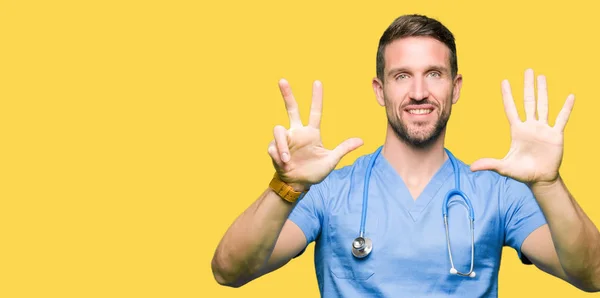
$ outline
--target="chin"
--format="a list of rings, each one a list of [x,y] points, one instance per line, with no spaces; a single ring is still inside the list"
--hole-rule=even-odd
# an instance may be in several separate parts
[[[432,138],[434,131],[431,127],[427,129],[423,129],[409,130],[409,131],[408,135],[411,140],[420,141],[425,141],[431,138]]]
[[[412,143],[416,144],[420,144],[431,143],[432,141],[432,137],[430,136],[411,136],[409,140]]]
[[[421,122],[405,122],[398,118],[397,122],[388,122],[398,138],[403,142],[412,147],[420,149],[430,148],[440,137],[445,126],[445,124],[438,127],[439,123],[427,121]]]
[[[439,137],[439,133],[436,137],[435,133],[435,129],[432,127],[427,127],[425,130],[422,126],[421,129],[417,129],[409,130],[407,134],[403,138],[405,142],[416,148],[427,148],[434,144]]]

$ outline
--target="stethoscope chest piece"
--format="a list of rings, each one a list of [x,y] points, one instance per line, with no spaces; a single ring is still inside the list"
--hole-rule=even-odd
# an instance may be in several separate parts
[[[372,243],[371,239],[358,236],[360,237],[355,238],[352,244],[352,253],[355,257],[359,258],[363,258],[369,255],[372,250]]]

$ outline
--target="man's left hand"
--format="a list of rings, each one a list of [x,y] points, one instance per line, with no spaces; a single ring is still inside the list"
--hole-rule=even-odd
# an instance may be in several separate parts
[[[562,162],[563,150],[563,133],[574,104],[574,94],[569,94],[553,126],[548,125],[548,100],[546,79],[544,75],[537,76],[537,120],[536,116],[536,104],[534,82],[534,71],[528,68],[525,72],[524,91],[524,108],[526,116],[525,122],[520,120],[512,95],[510,85],[507,80],[502,81],[502,93],[505,111],[510,124],[512,141],[509,152],[503,159],[483,158],[476,161],[471,165],[471,171],[491,170],[500,174],[531,185],[553,183],[559,178],[559,168]]]

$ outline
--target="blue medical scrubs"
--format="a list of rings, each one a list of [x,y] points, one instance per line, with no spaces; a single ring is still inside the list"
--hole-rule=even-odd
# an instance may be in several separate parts
[[[525,238],[533,231],[547,222],[529,188],[524,184],[491,171],[471,172],[469,166],[457,159],[460,176],[460,188],[471,199],[475,217],[475,249],[474,262],[475,278],[466,277],[450,274],[450,263],[442,214],[442,206],[445,194],[456,186],[451,162],[448,158],[417,199],[413,199],[404,182],[382,153],[377,157],[371,174],[365,233],[373,242],[373,250],[366,259],[357,259],[351,253],[351,243],[359,234],[363,196],[364,177],[372,153],[358,158],[352,165],[335,170],[324,180],[313,187],[294,209],[289,218],[300,227],[307,239],[307,245],[315,241],[314,261],[319,288],[323,297],[498,297],[498,274],[503,246],[513,247],[524,263],[531,264],[521,253],[520,248]],[[458,197],[454,197],[448,205],[450,241],[455,268],[461,272],[469,272],[471,260],[471,237],[466,207]]]

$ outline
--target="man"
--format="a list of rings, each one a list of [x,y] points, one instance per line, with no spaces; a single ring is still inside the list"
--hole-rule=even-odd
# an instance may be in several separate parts
[[[216,250],[212,264],[215,279],[222,285],[237,287],[279,268],[303,252],[308,244],[315,240],[315,263],[320,292],[325,297],[497,297],[498,270],[503,246],[514,247],[523,263],[534,265],[584,291],[600,291],[600,233],[569,193],[559,174],[563,150],[563,132],[575,99],[569,95],[552,128],[547,122],[548,109],[545,77],[539,75],[536,106],[533,70],[525,71],[525,103],[526,121],[520,122],[507,80],[502,82],[504,105],[511,129],[512,143],[509,153],[501,160],[487,158],[476,161],[469,167],[444,149],[445,132],[452,106],[459,99],[462,77],[458,72],[455,43],[452,33],[438,21],[421,15],[406,15],[396,19],[381,37],[377,57],[377,76],[372,83],[378,103],[386,109],[388,121],[386,139],[379,151],[359,158],[350,166],[334,169],[342,157],[363,144],[359,138],[348,139],[331,151],[322,146],[319,130],[322,106],[321,82],[314,83],[310,118],[307,127],[301,123],[297,105],[287,82],[281,79],[280,87],[290,119],[290,128],[274,127],[274,140],[268,148],[276,173],[268,188],[229,228]],[[471,223],[468,214],[475,216]]]

